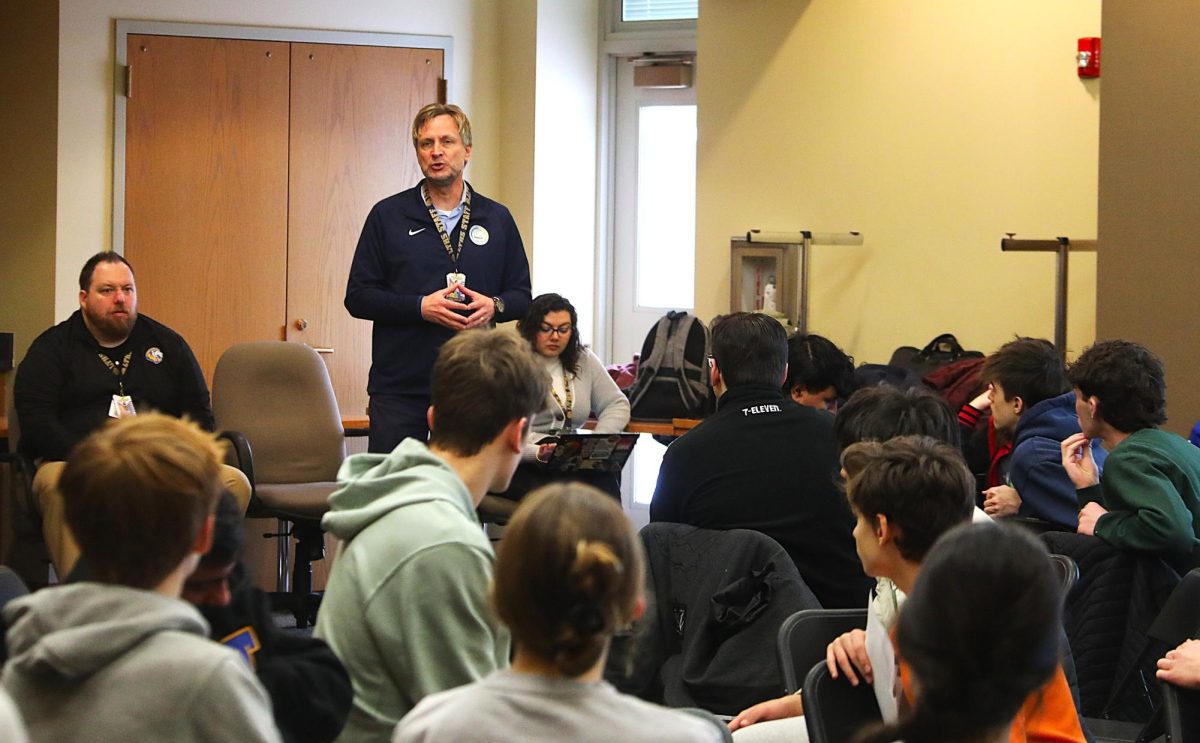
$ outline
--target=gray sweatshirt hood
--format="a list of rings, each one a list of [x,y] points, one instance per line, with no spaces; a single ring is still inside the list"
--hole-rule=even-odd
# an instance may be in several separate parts
[[[177,631],[204,636],[208,634],[208,625],[196,609],[180,599],[173,599],[148,591],[113,585],[86,582],[45,589],[10,602],[2,613],[8,629],[9,670],[39,678],[70,680],[83,679],[106,667],[155,634],[168,631]]]
[[[389,454],[356,454],[346,459],[339,470],[338,479],[342,486],[329,497],[330,509],[322,519],[322,528],[343,540],[350,540],[365,528],[392,511],[413,504],[434,501],[446,502],[459,510],[469,519],[476,520],[475,508],[470,493],[456,472],[441,459],[429,451],[425,444],[413,439],[406,439]],[[430,481],[436,481],[441,487],[431,488]]]

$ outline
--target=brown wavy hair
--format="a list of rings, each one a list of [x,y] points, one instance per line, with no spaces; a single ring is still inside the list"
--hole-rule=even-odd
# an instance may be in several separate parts
[[[526,497],[518,508],[498,549],[492,600],[498,617],[511,629],[515,644],[549,663],[565,676],[577,677],[592,667],[606,650],[613,634],[632,620],[642,591],[644,564],[641,547],[628,520],[615,501],[595,488],[578,482],[545,486]]]

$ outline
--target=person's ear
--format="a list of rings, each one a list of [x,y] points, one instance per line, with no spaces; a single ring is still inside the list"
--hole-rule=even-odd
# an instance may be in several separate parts
[[[1100,401],[1096,396],[1092,395],[1086,399],[1089,415],[1094,420],[1099,419],[1098,412],[1100,405]]]
[[[1023,412],[1024,408],[1024,404],[1023,399],[1019,396],[1014,396],[1011,401],[1012,406],[1015,414],[1019,415]]]
[[[785,383],[787,379],[788,369],[788,365],[785,361],[785,364],[782,375],[781,379],[779,381],[779,386],[782,387],[784,383]]]
[[[646,600],[644,596],[639,596],[636,602],[632,613],[630,617],[630,621],[631,623],[641,619],[645,612],[646,608]]]
[[[434,425],[434,420],[435,414],[434,407],[430,406],[427,410],[427,425],[432,432]]]
[[[81,307],[82,307],[86,299],[88,292],[85,290],[79,290],[79,300]]]
[[[875,519],[874,532],[881,547],[894,540],[896,527],[889,522],[887,516],[882,514],[876,514]]]
[[[714,357],[710,359],[710,383],[713,388],[716,388],[718,384],[722,383],[722,376],[718,365]]]
[[[194,554],[203,555],[208,553],[211,549],[215,530],[215,514],[210,514],[205,519],[198,533],[191,550]]]
[[[523,417],[509,422],[501,434],[506,448],[513,453],[521,453],[527,428],[528,417]]]

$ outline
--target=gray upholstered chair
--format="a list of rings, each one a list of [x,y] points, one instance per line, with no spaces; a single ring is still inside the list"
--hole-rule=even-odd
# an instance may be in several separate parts
[[[267,341],[237,344],[222,353],[213,377],[213,408],[216,425],[234,444],[238,464],[253,485],[247,516],[279,519],[279,536],[277,588],[287,599],[299,627],[305,627],[315,614],[317,599],[311,593],[311,561],[324,558],[324,542],[319,520],[328,509],[328,496],[337,488],[336,475],[346,455],[342,422],[325,363],[313,348],[297,343]],[[288,563],[289,535],[297,540],[289,584]]]

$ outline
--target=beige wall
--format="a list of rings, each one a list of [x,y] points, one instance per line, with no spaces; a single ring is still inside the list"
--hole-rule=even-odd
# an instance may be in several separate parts
[[[1185,434],[1200,417],[1200,347],[1193,332],[1200,313],[1200,285],[1196,280],[1197,255],[1200,244],[1200,138],[1196,129],[1200,110],[1195,81],[1200,80],[1200,62],[1195,53],[1200,28],[1200,6],[1193,0],[1163,0],[1151,4],[1132,0],[1105,0],[1102,71],[1107,89],[1100,129],[1099,247],[1097,337],[1105,339],[1124,338],[1144,343],[1162,357],[1167,371],[1169,428]]]
[[[990,351],[1015,333],[1052,337],[1054,265],[1051,255],[1001,254],[998,243],[1007,230],[1026,237],[1095,237],[1096,215],[1099,82],[1078,80],[1073,63],[1077,37],[1100,35],[1100,0],[977,2],[921,0],[882,3],[871,0],[701,0],[698,75],[697,313],[705,318],[729,308],[729,237],[753,227],[776,230],[864,231],[863,247],[816,247],[813,261],[810,330],[828,335],[862,361],[882,362],[900,344],[922,344],[938,332],[951,331],[972,348]],[[1073,255],[1068,346],[1076,351],[1093,338],[1095,257]]]
[[[5,19],[22,18],[22,24],[4,23],[0,28],[0,99],[7,111],[0,119],[0,189],[7,195],[0,203],[0,315],[0,331],[14,333],[15,359],[20,359],[31,341],[52,323],[54,315],[53,294],[48,290],[54,280],[55,222],[58,19],[58,5],[40,0],[7,0],[0,5],[0,12]]]
[[[88,255],[111,246],[113,126],[112,83],[115,19],[135,19],[453,36],[454,47],[449,99],[463,106],[472,118],[475,148],[468,176],[484,193],[497,194],[499,182],[500,124],[499,36],[494,32],[499,22],[498,5],[488,0],[442,0],[434,6],[420,0],[358,0],[344,4],[319,0],[208,0],[202,4],[186,0],[61,0],[59,76],[57,261],[55,291],[55,315],[61,319],[74,310],[74,276]]]
[[[535,137],[535,80],[538,0],[508,0],[500,17],[500,74],[504,82],[505,95],[498,101],[500,114],[498,124],[503,146],[499,156],[499,193],[495,196],[510,209],[529,250],[532,246],[534,216],[534,176],[532,166]]]

